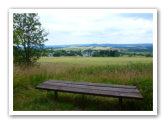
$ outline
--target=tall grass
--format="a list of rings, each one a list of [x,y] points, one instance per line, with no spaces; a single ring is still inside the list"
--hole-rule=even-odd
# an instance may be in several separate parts
[[[23,69],[17,66],[14,66],[14,99],[14,110],[67,110],[119,110],[118,102],[118,98],[112,98],[93,96],[83,96],[79,94],[59,93],[59,97],[56,101],[54,98],[54,93],[41,90],[35,90],[35,86],[49,79],[65,80],[70,81],[82,81],[96,83],[116,84],[131,85],[135,85],[138,87],[144,98],[143,100],[127,99],[123,100],[123,110],[152,110],[153,104],[152,100],[153,98],[153,71],[152,58],[141,58],[137,61],[133,58],[81,58],[77,57],[77,59],[73,57],[67,57],[53,58],[53,61],[50,57],[43,59],[39,60],[40,64],[39,66],[32,67],[28,69]],[[79,60],[76,63],[73,59]],[[120,62],[124,60],[125,63]],[[114,63],[118,61],[120,63]],[[97,63],[100,61],[102,63]]]

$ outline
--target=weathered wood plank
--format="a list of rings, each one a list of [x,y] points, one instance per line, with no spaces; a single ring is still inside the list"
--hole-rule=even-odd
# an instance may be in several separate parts
[[[41,85],[40,85],[35,88],[49,90],[64,92],[77,93],[84,94],[97,95],[104,96],[117,97],[132,98],[141,99],[143,98],[141,94],[139,93],[135,93],[121,92],[115,91],[101,90],[81,88],[68,87],[62,86],[53,86],[47,85],[46,83]]]
[[[107,87],[101,86],[103,87],[99,86],[91,86],[76,84],[62,83],[52,83],[54,82],[51,83],[47,82],[49,83],[44,83],[40,85],[43,86],[41,85],[55,86],[61,86],[73,88],[76,88],[83,89],[81,88],[86,89],[91,89],[100,90],[113,91],[122,92],[126,92],[131,93],[129,92],[139,93],[139,90],[135,88],[134,89],[124,88],[119,88],[111,87]]]
[[[117,85],[109,84],[99,83],[95,83],[81,82],[75,82],[69,81],[55,80],[49,80],[43,83],[63,83],[74,84],[81,85],[94,86],[99,86],[103,87],[101,86],[108,87],[122,88],[132,88],[132,89],[136,88],[136,86],[122,85]]]

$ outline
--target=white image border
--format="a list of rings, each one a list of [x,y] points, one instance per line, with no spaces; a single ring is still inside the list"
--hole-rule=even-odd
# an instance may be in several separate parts
[[[9,9],[9,115],[157,115],[157,9],[95,9],[91,8],[93,9]],[[91,11],[102,12],[121,13],[152,13],[153,15],[153,111],[13,111],[13,13],[31,13],[50,12],[56,12],[60,13],[61,12],[66,12],[64,11],[73,12],[77,12],[86,11],[90,12]]]

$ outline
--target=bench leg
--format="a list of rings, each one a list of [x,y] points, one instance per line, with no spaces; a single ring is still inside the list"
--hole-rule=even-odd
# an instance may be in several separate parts
[[[55,95],[55,98],[58,98],[58,92],[56,91],[54,91]]]
[[[122,98],[120,96],[119,101],[119,107],[121,111],[122,109]]]

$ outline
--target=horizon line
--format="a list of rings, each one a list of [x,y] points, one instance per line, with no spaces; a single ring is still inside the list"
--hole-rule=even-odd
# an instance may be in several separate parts
[[[79,44],[55,44],[49,45],[49,44],[45,46],[49,46],[60,45],[83,45],[96,44],[100,45],[105,44],[115,44],[113,45],[118,44],[116,45],[121,44],[154,44],[152,43],[99,43],[101,44],[97,43],[88,43],[82,44],[83,43]]]

